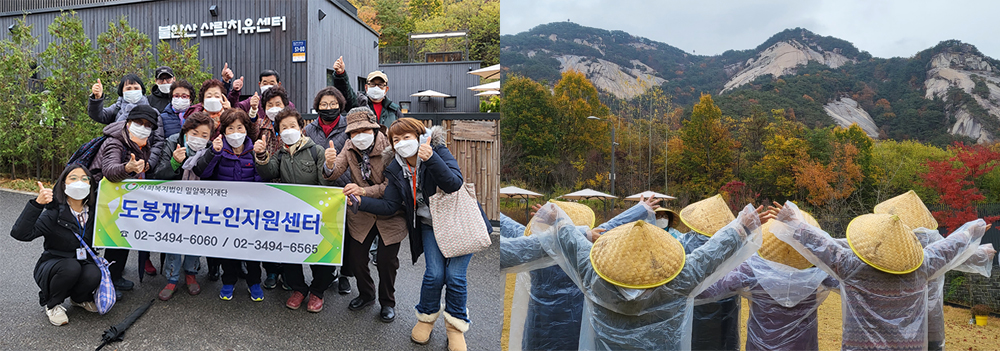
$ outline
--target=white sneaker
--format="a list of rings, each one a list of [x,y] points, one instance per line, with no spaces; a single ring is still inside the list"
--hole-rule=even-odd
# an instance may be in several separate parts
[[[94,313],[98,312],[98,310],[95,303],[91,301],[84,302],[82,303],[78,303],[70,299],[71,301],[71,305],[73,306],[80,307],[86,310],[86,311]]]
[[[50,321],[53,325],[58,326],[64,325],[68,323],[68,318],[65,312],[65,308],[61,305],[58,305],[53,308],[45,310]]]

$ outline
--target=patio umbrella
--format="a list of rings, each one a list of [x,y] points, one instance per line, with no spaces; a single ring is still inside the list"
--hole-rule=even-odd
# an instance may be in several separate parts
[[[525,199],[526,205],[526,220],[530,218],[530,212],[529,210],[530,206],[528,200],[532,198],[539,198],[544,195],[537,193],[517,187],[513,186],[509,186],[500,189],[499,193],[501,197],[508,198],[521,198]]]
[[[609,199],[616,199],[617,197],[612,195],[597,191],[588,188],[582,190],[563,195],[558,198],[569,200],[576,200],[597,199],[601,199],[604,205],[606,211],[607,211],[606,200]]]
[[[487,79],[498,78],[500,71],[500,64],[496,64],[491,66],[472,71],[467,73],[475,75],[482,77],[483,79]]]
[[[494,82],[488,83],[467,88],[470,90],[479,91],[497,90],[498,92],[501,88],[500,83],[500,81],[496,81]]]
[[[154,301],[155,300],[150,300],[150,302],[144,305],[139,307],[135,310],[126,318],[121,322],[104,331],[102,338],[102,343],[97,347],[95,351],[100,350],[105,346],[112,342],[122,341],[125,331],[141,316],[147,311]]]
[[[476,96],[485,96],[500,95],[500,91],[492,90],[488,90],[473,95]]]
[[[641,201],[641,199],[647,199],[653,197],[660,199],[669,200],[676,199],[675,197],[655,192],[651,191],[645,191],[640,193],[632,195],[628,197],[624,198],[624,200],[629,201]]]
[[[432,90],[424,90],[410,95],[413,97],[450,97],[451,95],[446,94]]]

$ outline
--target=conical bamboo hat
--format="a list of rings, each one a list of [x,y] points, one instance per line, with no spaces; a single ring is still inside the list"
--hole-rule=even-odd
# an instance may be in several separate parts
[[[734,220],[736,218],[720,194],[702,200],[689,205],[681,210],[680,217],[683,223],[688,227],[700,234],[705,235],[710,237]]]
[[[854,253],[866,263],[879,270],[894,274],[904,274],[912,272],[920,267],[923,261],[923,249],[917,237],[907,225],[897,215],[881,214],[865,214],[852,220],[847,229],[847,240]]]
[[[564,212],[568,215],[575,225],[580,226],[586,226],[589,228],[593,228],[596,220],[596,216],[592,209],[588,206],[583,204],[571,202],[557,201],[549,201],[555,204]],[[525,236],[531,235],[531,228],[533,223],[536,222],[536,217],[532,217],[527,226],[525,232]]]
[[[938,223],[917,194],[912,190],[890,199],[876,205],[874,209],[874,214],[889,214],[899,216],[903,223],[913,229],[921,227],[934,230],[938,229]]]
[[[626,288],[643,289],[656,287],[664,284],[675,278],[684,266],[686,256],[682,244],[667,232],[641,220],[617,227],[603,234],[594,244],[590,253],[591,264],[599,276],[612,284]]]
[[[772,219],[764,223],[761,228],[764,234],[763,243],[758,253],[762,258],[799,269],[805,269],[814,266],[790,245],[779,239],[770,231],[770,227],[776,221]],[[820,227],[817,221],[809,214],[803,211],[802,214],[806,222],[811,225],[818,228]]]

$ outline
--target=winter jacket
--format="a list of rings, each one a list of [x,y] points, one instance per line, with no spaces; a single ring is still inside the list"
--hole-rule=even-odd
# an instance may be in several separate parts
[[[329,147],[329,142],[332,141],[339,154],[343,153],[345,143],[349,140],[348,136],[345,132],[347,124],[345,115],[341,115],[338,122],[329,135],[325,134],[322,128],[319,124],[318,118],[307,125],[303,130],[306,136],[325,149]],[[348,170],[335,180],[333,180],[332,186],[342,187],[352,182],[352,172]],[[367,231],[363,234],[367,235]]]
[[[173,109],[172,105],[169,104],[161,110],[159,121],[159,129],[162,130],[163,134],[168,137],[181,132],[183,121],[181,114],[183,111],[179,112]],[[184,116],[188,116],[185,113]]]
[[[74,233],[79,234],[88,243],[93,241],[94,222],[96,217],[94,207],[88,207],[88,219],[83,230],[67,204],[59,204],[51,203],[44,206],[31,199],[28,203],[12,227],[10,235],[16,240],[28,242],[40,237],[45,237],[43,245],[44,250],[34,269],[34,278],[41,291],[39,293],[40,304],[44,305],[50,300],[49,291],[49,282],[52,276],[52,269],[59,259],[76,257],[76,248],[84,247]],[[93,258],[88,256],[86,261],[93,263]]]
[[[138,105],[150,105],[145,95],[137,103],[133,104],[125,102],[123,98],[119,97],[114,104],[106,108],[102,108],[104,101],[103,97],[100,99],[95,99],[91,94],[88,109],[88,115],[95,121],[102,124],[110,124],[114,122],[124,121],[133,108]],[[148,144],[152,146],[152,157],[146,160],[150,163],[151,168],[156,166],[159,161],[159,155],[164,143],[166,136],[170,135],[165,133],[162,127],[164,122],[158,119],[158,126],[149,137]],[[157,109],[158,112],[162,110]]]
[[[242,152],[239,154],[234,153],[233,149],[224,138],[222,151],[217,151],[209,144],[206,154],[200,158],[197,165],[193,170],[203,179],[228,181],[264,182],[262,178],[257,172],[255,166],[253,152],[253,143],[249,137],[245,138]]]
[[[172,95],[168,93],[163,93],[160,91],[158,86],[153,86],[151,90],[151,94],[146,96],[149,105],[153,107],[158,111],[165,111],[165,108],[171,103],[172,99]],[[173,134],[165,134],[169,136]]]
[[[107,178],[110,182],[120,182],[125,179],[147,178],[145,172],[151,172],[155,169],[153,163],[148,161],[146,171],[138,173],[125,171],[125,166],[133,153],[137,160],[150,160],[152,156],[152,149],[149,143],[142,147],[137,146],[129,137],[126,126],[127,122],[123,120],[109,124],[102,131],[107,138],[102,144],[99,152],[90,166],[95,179]]]
[[[338,89],[345,97],[347,106],[343,111],[348,111],[353,108],[362,106],[369,107],[374,112],[373,102],[364,94],[357,94],[352,88],[346,71],[344,74],[335,74],[334,79],[334,87]],[[378,123],[387,127],[398,119],[403,117],[399,105],[391,101],[388,97],[384,97],[380,103],[382,107],[381,115],[377,116]]]
[[[185,138],[178,133],[168,137],[164,148],[159,159],[164,160],[157,166],[151,179],[168,180],[182,180],[184,171],[180,163],[175,167],[172,161],[173,157],[173,151],[179,145],[186,148]],[[198,154],[191,149],[187,147],[185,162],[186,163]],[[210,141],[205,149],[199,152],[203,154],[209,151],[205,151],[212,146]]]
[[[240,94],[241,90],[231,89],[228,93],[227,97],[232,104],[232,107],[241,109],[249,113],[251,109],[250,98],[240,101]],[[268,120],[265,107],[267,101],[263,101],[263,94],[261,94],[256,116],[250,116],[256,121],[263,119],[264,120]],[[294,110],[296,109],[294,104],[289,97],[289,102],[287,108]]]
[[[287,147],[283,147],[275,154],[266,153],[264,157],[256,156],[255,161],[257,173],[264,179],[273,179],[280,178],[283,183],[310,185],[329,185],[328,181],[323,177],[323,169],[324,155],[323,148],[318,146],[307,137],[302,137],[297,143]]]
[[[404,208],[409,232],[411,257],[414,264],[423,252],[422,223],[417,217],[412,186],[403,172],[403,167],[395,157],[394,148],[386,148],[382,157],[387,160],[395,160],[387,165],[384,173],[389,182],[381,200],[363,196],[360,202],[360,210],[379,215],[391,215]],[[428,160],[420,163],[417,173],[423,196],[422,200],[426,204],[430,204],[429,197],[437,193],[438,188],[447,193],[453,193],[463,188],[464,182],[459,165],[446,146],[446,131],[438,125],[428,131],[434,152]],[[479,205],[488,232],[492,232],[492,225]]]
[[[362,154],[349,138],[345,143],[342,152],[338,153],[332,172],[326,179],[339,179],[344,174],[351,175],[351,182],[363,188],[366,195],[375,198],[382,198],[388,181],[384,173],[387,163],[393,162],[393,159],[383,157],[384,149],[391,148],[391,144],[385,134],[377,131],[369,156],[369,163],[371,167],[369,180],[363,179],[360,165]],[[407,229],[402,211],[389,216],[379,216],[367,212],[359,211],[358,213],[347,213],[347,224],[352,238],[360,243],[364,242],[373,225],[377,225],[380,237],[387,246],[399,243],[406,237]]]

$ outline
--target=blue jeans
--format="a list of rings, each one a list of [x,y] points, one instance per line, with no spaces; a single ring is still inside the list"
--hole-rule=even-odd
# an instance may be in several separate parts
[[[466,306],[467,298],[467,288],[466,271],[471,260],[472,254],[450,258],[445,258],[439,249],[431,225],[423,225],[422,234],[425,263],[425,271],[421,288],[419,302],[415,309],[421,314],[432,314],[440,311],[441,289],[446,286],[444,311],[456,318],[469,322]]]
[[[169,283],[178,284],[181,275],[180,270],[183,255],[183,268],[186,274],[196,275],[198,271],[200,262],[200,256],[173,254],[166,254],[162,270]]]

